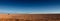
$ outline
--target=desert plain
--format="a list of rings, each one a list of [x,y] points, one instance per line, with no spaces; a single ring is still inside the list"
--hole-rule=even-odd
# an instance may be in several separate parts
[[[60,21],[60,14],[0,14],[0,21]]]

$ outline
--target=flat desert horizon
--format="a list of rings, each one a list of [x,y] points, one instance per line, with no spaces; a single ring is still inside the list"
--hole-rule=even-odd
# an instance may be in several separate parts
[[[0,21],[60,21],[60,14],[0,14]]]
[[[60,21],[60,0],[0,0],[0,21]]]

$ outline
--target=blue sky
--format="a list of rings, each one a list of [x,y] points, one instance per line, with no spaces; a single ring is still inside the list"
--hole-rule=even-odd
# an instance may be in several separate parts
[[[55,12],[60,12],[60,0],[0,0],[0,13],[35,13],[33,12],[38,13],[36,12],[41,13],[42,13]]]

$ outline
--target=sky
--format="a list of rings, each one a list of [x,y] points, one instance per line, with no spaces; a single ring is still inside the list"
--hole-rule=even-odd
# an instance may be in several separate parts
[[[0,0],[0,13],[60,13],[60,0]]]

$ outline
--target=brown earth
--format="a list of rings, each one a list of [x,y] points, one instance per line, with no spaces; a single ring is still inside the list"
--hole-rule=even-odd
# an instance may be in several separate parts
[[[60,21],[60,14],[8,14],[10,15],[6,14],[0,14],[0,21]]]

